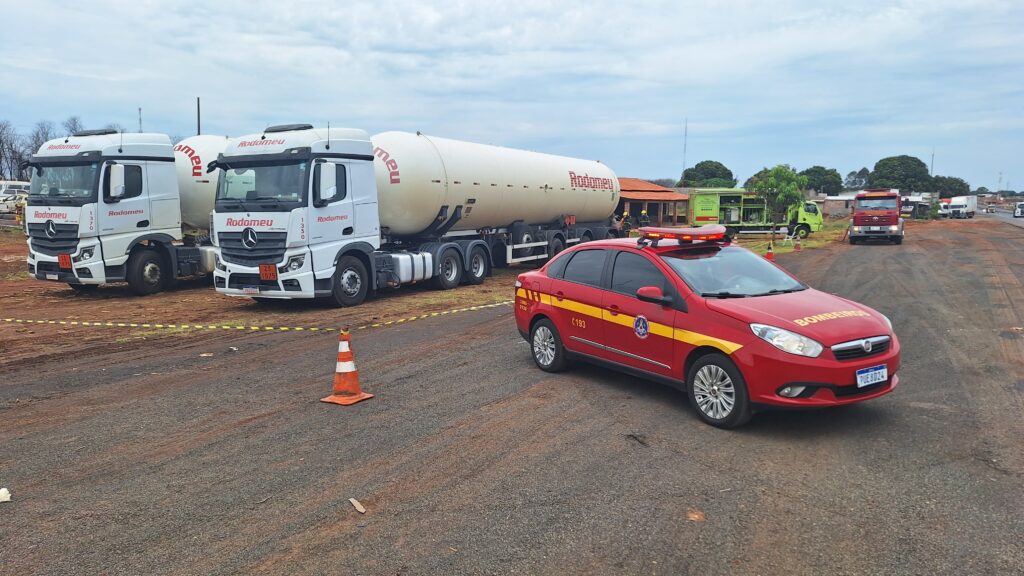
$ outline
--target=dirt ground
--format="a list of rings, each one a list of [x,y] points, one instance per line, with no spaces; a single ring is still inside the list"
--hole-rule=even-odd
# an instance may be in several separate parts
[[[5,360],[0,388],[0,485],[12,489],[13,501],[0,504],[0,572],[15,574],[568,574],[1024,574],[1024,404],[1024,230],[979,217],[973,221],[910,223],[905,244],[833,245],[780,256],[779,263],[817,288],[865,303],[890,316],[903,348],[900,388],[883,398],[839,409],[761,412],[743,429],[725,432],[700,423],[680,391],[588,365],[552,375],[536,369],[506,305],[357,332],[354,347],[363,386],[378,396],[348,409],[316,402],[331,385],[337,350],[330,337],[290,332],[152,332],[142,329],[0,325],[0,337],[22,360]],[[135,322],[173,309],[186,320],[210,322],[224,304],[234,309],[218,318],[258,321],[262,310],[197,287],[153,298],[76,297],[61,287],[17,279],[3,282],[4,298],[22,298],[20,310],[37,318],[84,316],[97,301],[109,315]],[[290,306],[270,312],[290,324],[357,321],[508,298],[512,277],[489,279],[486,294],[467,287],[447,292],[407,290],[348,311]],[[347,499],[356,497],[368,511],[357,513]]]

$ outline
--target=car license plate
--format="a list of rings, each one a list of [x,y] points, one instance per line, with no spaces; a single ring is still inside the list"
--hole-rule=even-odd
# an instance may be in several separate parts
[[[47,280],[58,280],[58,275],[54,274],[46,274],[45,276]]]
[[[278,278],[278,273],[276,264],[259,264],[260,279],[264,281],[276,281]]]
[[[242,289],[244,294],[249,294],[258,295],[260,292],[260,288],[255,286],[244,286]]]
[[[887,365],[882,365],[861,369],[856,371],[856,379],[858,388],[887,381],[888,377],[887,372]]]

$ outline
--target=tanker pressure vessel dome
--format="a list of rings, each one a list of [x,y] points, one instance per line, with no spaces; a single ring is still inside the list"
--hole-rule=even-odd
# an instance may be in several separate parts
[[[598,222],[608,218],[617,205],[620,191],[618,179],[611,169],[599,162],[401,132],[385,132],[372,137],[375,173],[379,195],[380,222],[392,235],[413,235],[424,231],[433,224],[443,206],[447,206],[450,217],[461,204],[462,216],[450,231],[473,230],[504,227],[518,221],[528,224],[546,224],[564,216],[575,216],[577,222]]]
[[[182,222],[191,227],[204,230],[209,227],[210,214],[214,207],[217,184],[221,171],[216,170],[208,174],[205,169],[209,162],[217,159],[218,155],[225,149],[228,141],[226,137],[207,135],[199,135],[184,139],[174,146],[174,156],[181,203],[181,212]]]

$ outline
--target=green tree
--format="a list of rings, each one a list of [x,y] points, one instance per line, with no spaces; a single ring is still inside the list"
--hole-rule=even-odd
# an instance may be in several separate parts
[[[837,195],[843,190],[843,179],[837,170],[830,169],[817,165],[800,172],[799,175],[807,177],[807,188],[830,196]]]
[[[765,168],[750,178],[747,182],[753,184],[747,188],[752,191],[760,198],[764,200],[772,222],[771,237],[771,244],[775,243],[776,223],[786,215],[791,206],[803,201],[802,191],[807,185],[808,177],[798,174],[790,165],[778,165],[770,169]]]
[[[719,162],[710,160],[706,160],[698,163],[693,167],[685,169],[682,175],[678,185],[684,187],[724,187],[731,188],[736,185],[736,180],[731,171],[726,166]],[[730,183],[726,186],[707,186],[706,182],[715,179],[725,180]]]
[[[992,192],[986,187],[982,186],[977,189],[972,193],[976,195],[990,194]]]
[[[919,192],[931,190],[932,184],[927,165],[916,157],[903,155],[884,158],[876,163],[868,179],[871,188],[897,188],[903,193]]]
[[[866,167],[862,167],[859,171],[853,171],[849,172],[844,182],[844,188],[848,190],[861,190],[868,186],[868,180],[870,172]]]
[[[960,178],[943,176],[935,176],[932,178],[933,190],[938,192],[941,198],[951,198],[955,196],[965,196],[971,194],[970,186],[967,182]]]
[[[714,178],[709,178],[700,182],[699,187],[704,188],[734,188],[737,182],[737,179]]]

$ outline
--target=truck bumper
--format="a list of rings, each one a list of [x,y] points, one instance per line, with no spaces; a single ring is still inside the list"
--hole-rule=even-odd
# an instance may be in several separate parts
[[[35,252],[30,249],[27,257],[28,270],[37,280],[52,281],[74,284],[97,285],[108,282],[103,259],[102,249],[97,239],[82,239],[72,256],[72,264],[71,269],[61,269],[59,265],[59,257]],[[88,259],[82,259],[83,253],[91,251],[93,255]]]
[[[310,255],[307,250],[287,251],[282,262],[276,264],[278,271],[276,280],[261,280],[258,266],[250,267],[221,261],[221,267],[213,271],[216,292],[229,296],[287,299],[315,297],[314,276]],[[281,267],[292,258],[299,255],[304,256],[303,265],[294,271],[281,272]]]
[[[894,231],[888,226],[852,226],[849,231],[849,237],[857,239],[868,239],[872,238],[883,239],[902,238],[904,234],[903,226]]]

